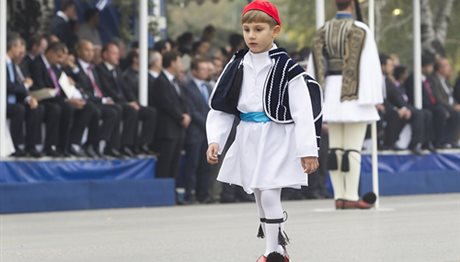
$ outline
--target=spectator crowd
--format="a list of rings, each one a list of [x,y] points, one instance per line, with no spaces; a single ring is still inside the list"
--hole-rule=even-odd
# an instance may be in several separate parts
[[[106,159],[111,158],[129,158],[141,155],[155,155],[159,159],[155,176],[176,178],[179,170],[181,154],[185,150],[185,201],[210,202],[212,184],[217,171],[212,169],[206,162],[205,155],[207,144],[205,128],[206,117],[209,110],[208,100],[219,75],[234,52],[245,47],[242,35],[234,34],[229,37],[228,47],[218,49],[212,44],[216,29],[208,25],[199,38],[186,31],[174,41],[170,40],[157,41],[148,54],[148,105],[139,104],[138,80],[139,76],[139,54],[138,45],[135,41],[128,47],[119,38],[103,44],[98,32],[99,14],[96,8],[87,10],[84,23],[75,27],[77,18],[76,5],[71,1],[66,1],[51,21],[49,34],[32,36],[27,44],[20,35],[13,32],[9,33],[7,40],[7,117],[10,121],[9,128],[15,150],[14,157],[82,157]],[[400,150],[396,143],[404,126],[409,123],[412,128],[412,135],[409,147],[415,154],[421,154],[423,149],[432,150],[459,147],[460,129],[460,81],[458,77],[455,86],[450,85],[455,77],[447,58],[423,56],[423,109],[414,108],[413,80],[406,67],[400,65],[397,57],[382,54],[380,58],[385,81],[384,104],[377,106],[381,115],[379,142],[380,149]],[[243,201],[248,200],[245,194],[230,188],[224,189],[225,197],[229,202],[237,198]],[[300,60],[305,60],[308,54],[303,51],[295,56]],[[324,188],[324,179],[318,187]]]

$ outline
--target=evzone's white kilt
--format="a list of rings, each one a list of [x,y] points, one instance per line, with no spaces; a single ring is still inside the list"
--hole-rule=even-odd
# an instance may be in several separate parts
[[[294,124],[277,124],[273,122],[262,123],[248,122],[241,121],[237,128],[236,137],[234,142],[229,149],[225,157],[219,174],[217,180],[222,182],[241,186],[248,194],[252,193],[255,188],[263,190],[268,189],[289,187],[298,189],[302,186],[306,186],[308,182],[308,175],[304,173],[301,164],[300,159],[296,154],[296,144],[294,132]]]
[[[323,121],[328,122],[367,122],[378,121],[380,118],[377,110],[374,105],[370,104],[364,105],[358,103],[358,100],[340,102],[341,91],[342,87],[342,76],[338,75],[332,75],[325,78],[325,95],[323,109]]]

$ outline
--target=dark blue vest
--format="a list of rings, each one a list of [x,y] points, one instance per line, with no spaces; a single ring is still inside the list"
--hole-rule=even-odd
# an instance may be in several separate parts
[[[319,148],[319,140],[321,132],[322,118],[322,94],[320,85],[312,78],[305,73],[304,69],[290,58],[285,49],[279,48],[269,51],[269,56],[274,62],[267,76],[263,93],[263,105],[266,115],[273,121],[277,123],[292,123],[293,121],[290,111],[288,90],[290,81],[296,77],[302,74],[309,90],[313,109],[318,146]],[[226,65],[211,97],[210,101],[210,105],[212,109],[236,115],[238,118],[240,113],[237,109],[238,100],[241,88],[242,80],[243,66],[242,61],[248,50],[239,50],[234,56],[230,62]]]

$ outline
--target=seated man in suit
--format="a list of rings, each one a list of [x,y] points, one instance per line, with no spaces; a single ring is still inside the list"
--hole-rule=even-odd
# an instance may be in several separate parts
[[[381,68],[385,79],[386,93],[385,102],[398,113],[398,118],[393,121],[388,123],[389,127],[386,131],[386,145],[393,149],[397,149],[395,144],[399,138],[399,136],[405,124],[410,123],[412,128],[412,134],[411,141],[409,145],[409,149],[418,155],[422,154],[421,150],[424,139],[423,126],[424,128],[424,115],[422,111],[417,109],[408,103],[408,98],[402,86],[397,86],[389,76],[392,76],[394,68],[393,60],[387,55],[380,55]]]
[[[457,134],[460,128],[460,104],[455,100],[453,92],[454,91],[450,84],[448,80],[452,73],[452,69],[447,58],[440,57],[436,62],[434,68],[435,71],[431,78],[431,81],[433,88],[434,95],[437,101],[445,108],[446,112],[446,126],[445,133],[442,134],[442,143],[447,147],[460,147],[460,146],[457,140]]]
[[[425,125],[424,130],[426,137],[424,148],[433,151],[437,148],[443,148],[441,140],[446,128],[446,110],[443,105],[439,103],[434,95],[433,87],[429,80],[430,75],[433,73],[434,60],[434,56],[425,53],[422,57],[422,102],[423,110],[429,112],[429,114],[425,116],[429,125]],[[409,100],[410,104],[414,106],[414,74],[412,74],[407,79],[404,84]],[[429,123],[429,119],[433,119],[431,123]]]
[[[17,34],[12,34],[8,36],[7,45],[6,63],[7,73],[7,106],[6,108],[7,116],[10,120],[10,131],[15,149],[14,157],[23,157],[28,154],[33,157],[39,158],[43,155],[36,149],[36,145],[41,144],[41,125],[43,118],[44,109],[35,98],[29,95],[28,89],[32,86],[33,82],[31,78],[24,78],[18,65],[24,56],[25,52],[25,41]],[[26,125],[26,132],[24,135],[24,121]]]
[[[95,112],[89,123],[87,142],[85,146],[85,151],[87,155],[93,157],[97,156],[102,158],[104,154],[100,149],[101,144],[116,143],[112,138],[114,132],[119,132],[122,109],[120,105],[116,105],[110,97],[106,97],[102,91],[100,82],[96,71],[91,63],[94,55],[94,46],[89,40],[80,40],[76,46],[77,57],[76,68],[78,68],[73,76],[76,82],[77,86],[87,102],[95,107]],[[113,148],[107,151],[109,156],[120,157],[120,153]]]
[[[54,157],[61,156],[68,157],[71,153],[75,155],[82,156],[80,148],[70,148],[70,137],[81,137],[81,134],[87,126],[94,112],[93,107],[87,106],[85,100],[77,96],[76,97],[66,94],[59,82],[62,73],[63,73],[61,64],[64,64],[67,50],[65,44],[57,42],[49,45],[44,55],[39,56],[34,60],[32,68],[32,74],[34,82],[34,90],[50,89],[54,90],[54,94],[50,94],[40,102],[45,106],[45,119],[47,125],[44,150],[46,154]],[[81,140],[74,143],[81,143]]]
[[[45,36],[46,35],[35,35],[28,41],[27,46],[27,53],[25,56],[22,60],[20,65],[21,69],[25,76],[30,77],[31,75],[31,68],[33,60],[38,56],[43,55],[46,50],[48,46],[48,42]]]
[[[155,148],[159,155],[157,167],[157,177],[167,177],[174,178],[178,175],[180,157],[185,135],[185,131],[191,122],[191,119],[183,91],[177,80],[182,68],[181,60],[177,52],[172,51],[163,53],[163,69],[155,82],[154,82],[151,90],[152,94],[152,103],[158,111],[158,123],[155,134]]]
[[[190,126],[187,129],[185,144],[186,156],[185,170],[186,174],[186,184],[185,201],[193,201],[195,197],[199,202],[206,202],[210,200],[209,192],[209,188],[211,184],[210,175],[210,167],[206,160],[207,143],[205,123],[210,108],[208,104],[210,93],[210,88],[205,81],[208,76],[207,60],[200,58],[194,58],[191,63],[191,75],[184,89],[184,93],[189,103],[190,112],[192,119]]]
[[[125,155],[131,157],[137,153],[152,154],[148,146],[153,141],[153,132],[156,122],[156,113],[154,109],[149,107],[140,106],[133,93],[131,87],[127,85],[123,79],[121,70],[119,66],[120,56],[118,45],[110,41],[102,50],[103,63],[99,64],[96,69],[101,82],[102,91],[106,97],[110,97],[115,103],[121,105],[122,109],[123,128],[122,145],[121,152]],[[142,130],[139,139],[136,141],[138,130],[139,121],[142,121]]]

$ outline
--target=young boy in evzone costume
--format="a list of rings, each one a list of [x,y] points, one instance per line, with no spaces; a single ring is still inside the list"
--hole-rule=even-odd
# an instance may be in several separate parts
[[[216,164],[225,144],[235,117],[242,119],[237,128],[235,140],[227,152],[217,179],[222,182],[241,186],[249,194],[254,193],[260,218],[259,237],[266,238],[266,249],[264,255],[259,258],[257,262],[290,261],[285,247],[289,239],[283,231],[285,219],[281,202],[281,190],[286,187],[297,188],[307,184],[308,174],[314,172],[319,167],[318,158],[319,135],[321,128],[321,94],[319,85],[313,79],[308,77],[302,68],[290,58],[285,50],[277,47],[274,41],[281,29],[281,23],[276,6],[265,0],[256,0],[247,5],[243,10],[241,19],[244,38],[249,50],[239,50],[226,66],[217,83],[210,100],[211,111],[208,115],[206,126],[209,146],[207,153],[208,163]]]

